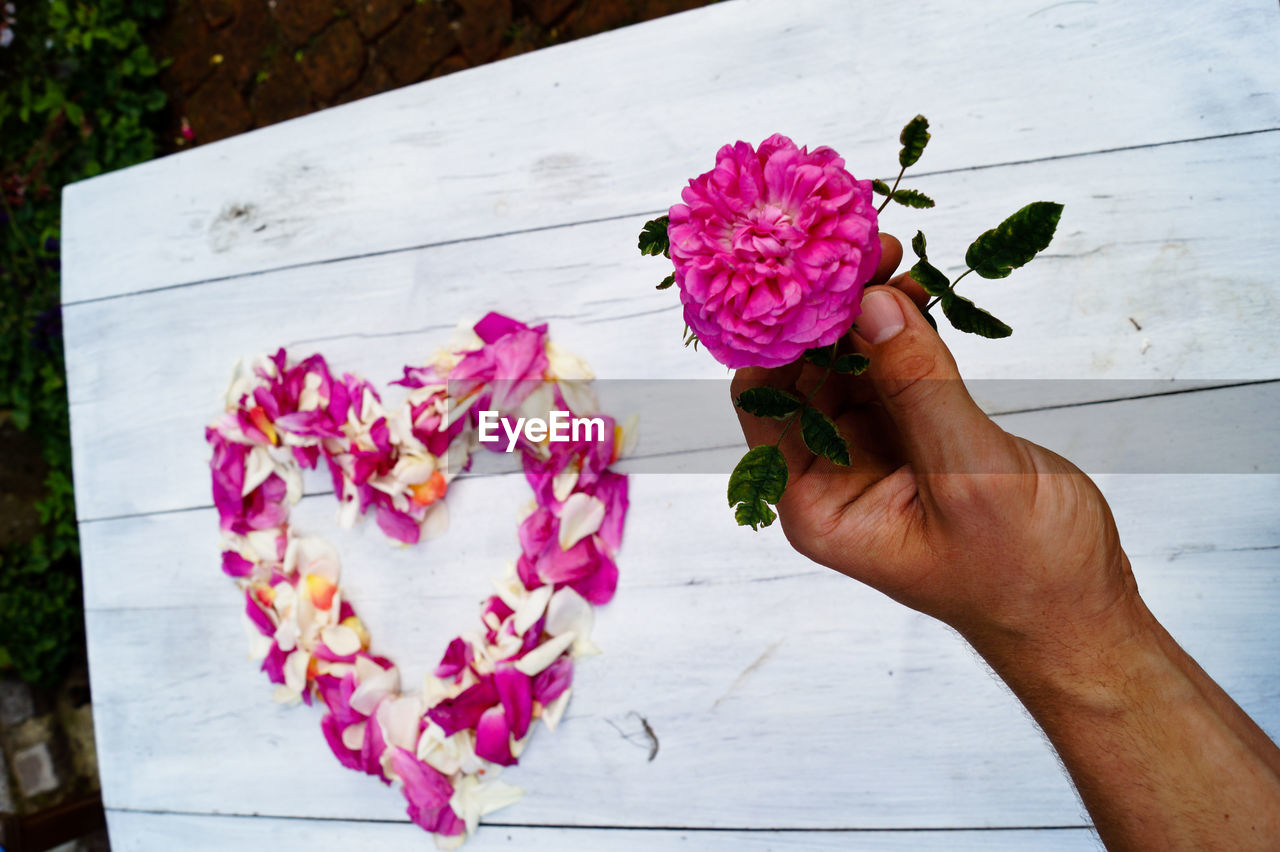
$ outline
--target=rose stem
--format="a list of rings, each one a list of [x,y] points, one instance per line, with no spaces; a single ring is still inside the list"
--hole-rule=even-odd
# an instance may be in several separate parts
[[[831,360],[817,384],[804,400],[799,408],[788,417],[783,430],[774,446],[779,446],[798,416],[816,395],[832,372],[839,340],[831,345],[830,356]]]
[[[948,285],[948,290],[953,290],[957,283],[967,275],[975,270],[969,268]],[[927,312],[930,309],[943,297],[937,296],[927,304],[923,310]]]
[[[906,167],[905,166],[901,168],[888,195],[885,200],[877,210],[877,215],[879,215],[888,205],[891,202],[893,194],[896,190],[905,172]]]

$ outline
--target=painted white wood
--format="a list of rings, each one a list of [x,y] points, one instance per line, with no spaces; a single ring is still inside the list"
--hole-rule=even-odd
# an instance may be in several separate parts
[[[720,477],[637,477],[617,599],[599,614],[596,638],[605,655],[581,662],[566,723],[552,736],[542,731],[508,778],[530,794],[497,818],[515,824],[743,827],[970,827],[1080,824],[1080,808],[1056,760],[1021,708],[951,632],[854,582],[816,566],[789,550],[777,527],[759,535],[735,528],[719,504]],[[323,745],[317,708],[275,708],[268,682],[245,657],[237,593],[217,572],[211,510],[86,524],[87,622],[102,777],[107,806],[131,809],[397,820],[404,808],[399,794],[340,766]],[[1280,731],[1280,670],[1274,664],[1279,639],[1280,577],[1274,570],[1280,533],[1272,521],[1280,476],[1102,477],[1144,594],[1159,617],[1206,669],[1268,730]],[[370,626],[377,648],[402,662],[406,683],[416,683],[454,633],[471,625],[487,580],[516,549],[509,521],[523,487],[490,478],[459,487],[457,523],[448,538],[411,550],[389,550],[373,528],[331,537],[342,551],[353,602]],[[650,764],[634,711],[646,717],[661,741],[658,757]],[[308,500],[298,522],[310,524],[329,512]],[[499,517],[473,522],[486,502]]]
[[[202,426],[213,417],[233,359],[284,345],[382,381],[434,350],[458,321],[495,309],[552,325],[552,335],[610,379],[724,379],[710,358],[681,349],[675,296],[653,291],[663,263],[635,255],[635,233],[725,141],[785,131],[803,143],[836,145],[860,176],[893,169],[896,129],[916,110],[932,118],[935,136],[914,184],[939,199],[938,210],[886,212],[884,228],[904,236],[924,227],[935,263],[951,271],[970,239],[1030,199],[1057,199],[1067,206],[1052,252],[1004,282],[966,281],[961,290],[1015,326],[1014,338],[994,343],[943,331],[968,379],[1028,379],[1014,388],[974,381],[974,395],[994,410],[1101,400],[1157,392],[1173,379],[1212,385],[1279,378],[1277,251],[1258,228],[1279,213],[1280,20],[1272,2],[1234,0],[1228,5],[1003,0],[975,15],[962,5],[736,0],[368,99],[73,186],[64,197],[64,299],[78,514],[82,521],[87,621],[101,771],[116,848],[423,848],[427,839],[404,821],[402,796],[340,766],[325,748],[315,708],[275,708],[266,679],[246,658],[235,589],[218,571]],[[1086,818],[1049,748],[1016,702],[948,630],[794,554],[776,528],[759,535],[735,527],[723,503],[723,475],[635,475],[619,595],[597,620],[603,657],[581,662],[574,699],[560,732],[540,735],[508,778],[530,792],[481,833],[470,849],[954,849],[1095,848],[1088,830],[904,831],[1083,825]],[[1280,731],[1278,475],[1100,475],[1146,599],[1176,637],[1267,730]],[[307,497],[295,518],[342,548],[350,591],[376,640],[416,683],[454,633],[472,625],[488,579],[516,552],[513,513],[528,493],[515,475],[463,481],[449,495],[455,520],[446,538],[415,549],[390,548],[372,525],[339,534],[329,496]],[[1241,424],[1275,422],[1278,386],[1257,385],[1003,417],[1006,427],[1077,456],[1105,448],[1103,470],[1154,449],[1146,421],[1193,422],[1187,435],[1225,447],[1230,468],[1275,470],[1276,456]],[[727,402],[708,411],[707,435],[735,435]],[[653,763],[633,712],[644,715],[661,740]]]
[[[723,378],[728,374],[706,354],[681,348],[679,302],[673,292],[653,290],[664,262],[638,256],[633,245],[643,217],[595,224],[310,267],[65,308],[78,514],[82,520],[208,504],[203,427],[216,416],[234,359],[286,346],[299,358],[320,350],[333,367],[388,381],[444,344],[456,322],[496,308],[528,321],[549,321],[554,339],[584,357],[602,379]],[[1280,157],[1272,156],[1277,133],[940,176],[920,184],[949,203],[936,211],[895,210],[886,225],[907,237],[917,225],[928,229],[931,254],[941,266],[960,256],[969,239],[1029,199],[1054,198],[1068,205],[1058,236],[1047,255],[1002,282],[967,278],[961,289],[1015,326],[1014,337],[994,342],[943,329],[967,379],[1027,379],[1014,385],[975,385],[975,395],[995,411],[1164,391],[1169,380],[1219,382],[1280,377],[1280,355],[1272,319],[1280,309],[1274,242],[1258,238],[1256,221],[1274,219],[1280,191]],[[715,388],[699,410],[706,432],[737,435],[725,390]],[[668,413],[650,404],[641,420],[659,423]],[[1112,380],[1150,380],[1150,386]]]
[[[643,852],[658,850],[698,850],[702,852],[764,852],[768,850],[855,850],[862,852],[928,852],[933,849],[954,852],[1018,852],[1043,849],[1058,852],[1092,852],[1101,848],[1094,834],[1086,828],[972,831],[751,831],[625,830],[556,828],[494,825],[485,827],[467,843],[468,852],[499,849],[526,852],[597,852],[601,849]],[[114,848],[123,852],[165,852],[177,848],[198,852],[217,852],[234,847],[252,849],[269,847],[279,851],[326,849],[377,849],[383,852],[425,849],[422,834],[414,825],[393,823],[305,820],[148,813],[108,810],[107,815]]]
[[[329,494],[305,498],[293,509],[292,520],[299,532],[327,537],[342,553],[345,580],[355,601],[384,607],[446,595],[479,599],[487,593],[488,583],[518,551],[515,517],[528,498],[528,488],[518,476],[460,479],[449,492],[450,526],[443,537],[411,548],[390,544],[370,518],[347,531],[335,527],[336,503]],[[675,590],[693,580],[698,584],[757,583],[792,576],[821,574],[827,570],[797,556],[776,529],[759,534],[731,527],[723,500],[723,475],[641,475],[629,480],[632,502],[620,565],[628,585]],[[1127,554],[1152,564],[1173,563],[1190,554],[1220,549],[1257,551],[1280,547],[1280,525],[1275,524],[1275,506],[1280,503],[1280,475],[1104,475],[1094,477],[1112,507]],[[80,524],[85,564],[84,593],[87,610],[183,608],[197,600],[210,607],[238,608],[233,585],[219,570],[217,515],[211,508]],[[704,529],[722,532],[714,547],[698,547],[696,559],[687,555]],[[453,616],[459,626],[469,626],[473,612],[467,608]]]
[[[63,294],[69,302],[276,267],[666,208],[687,178],[710,167],[713,150],[738,137],[756,142],[780,130],[809,145],[830,144],[846,155],[856,174],[892,177],[897,129],[918,111],[932,119],[937,136],[920,168],[935,171],[1274,128],[1280,111],[1280,21],[1270,0],[1217,3],[1105,0],[1095,3],[1010,0],[973,6],[944,0],[910,4],[809,0],[738,0],[512,59],[326,111],[71,186],[64,197]]]

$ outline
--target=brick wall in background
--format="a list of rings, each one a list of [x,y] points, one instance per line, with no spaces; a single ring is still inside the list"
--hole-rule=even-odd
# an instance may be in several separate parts
[[[554,44],[709,4],[716,0],[175,0],[170,16],[150,38],[156,56],[171,61],[160,77],[171,99],[165,141],[168,151],[215,140],[398,87]]]

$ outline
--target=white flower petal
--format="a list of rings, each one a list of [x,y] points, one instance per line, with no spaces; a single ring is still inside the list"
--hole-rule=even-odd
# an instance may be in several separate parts
[[[546,609],[553,590],[552,585],[543,585],[527,594],[515,610],[513,624],[516,634],[523,636],[541,617]]]
[[[629,456],[634,451],[638,437],[638,430],[639,414],[632,414],[620,425],[621,439],[616,446],[615,455],[618,459]]]
[[[248,455],[245,466],[242,496],[246,496],[268,479],[274,471],[275,464],[265,447],[255,446]]]
[[[341,737],[343,744],[349,749],[354,750],[358,750],[362,747],[367,723],[362,721],[347,726],[343,731]]]
[[[594,496],[579,492],[571,495],[564,503],[559,516],[559,544],[561,549],[567,551],[582,539],[598,531],[604,518],[605,506],[603,502]]]
[[[422,522],[420,540],[428,540],[440,537],[447,531],[449,523],[449,511],[448,504],[443,500],[437,500],[427,511]]]
[[[302,497],[303,489],[303,484],[300,469],[295,465],[289,465],[282,468],[278,471],[282,476],[286,484],[286,499],[290,505],[298,503]]]
[[[310,372],[305,375],[303,388],[299,396],[298,411],[312,411],[320,406],[321,401],[318,390],[322,383],[322,377],[316,373]]]
[[[252,531],[245,536],[247,543],[258,556],[257,561],[272,563],[276,562],[278,558],[278,539],[281,531],[278,527],[268,529]]]
[[[276,703],[284,705],[294,705],[301,702],[301,694],[291,689],[285,685],[278,685],[273,693],[273,699]]]
[[[358,684],[351,697],[350,706],[364,716],[372,715],[383,698],[399,691],[400,678],[398,668],[394,666],[384,670],[375,663],[361,656],[356,663],[356,675]]]
[[[541,718],[549,731],[554,732],[564,714],[573,688],[569,687],[554,700],[544,707]]]
[[[580,457],[575,455],[571,461],[561,473],[555,475],[552,481],[553,495],[557,501],[563,502],[572,494],[580,475],[581,463]]]
[[[291,619],[285,619],[280,622],[274,634],[274,642],[285,652],[293,652],[297,647],[300,634],[296,622]]]
[[[419,725],[423,711],[420,695],[410,695],[383,702],[377,707],[377,719],[387,743],[412,752],[417,748]]]
[[[559,380],[578,381],[585,381],[595,378],[588,365],[583,359],[569,352],[553,341],[548,340],[545,349],[548,360],[548,376]]]
[[[519,801],[524,796],[524,790],[497,780],[478,785],[473,795],[480,803],[480,816],[485,816]]]
[[[599,404],[589,384],[581,381],[560,381],[558,386],[569,409],[577,416],[590,416],[599,412]]]
[[[298,648],[288,655],[285,661],[284,670],[285,686],[299,694],[306,688],[307,678],[307,670],[311,655],[304,650]]]
[[[350,499],[342,503],[338,513],[338,523],[341,528],[346,529],[352,528],[359,516],[359,503],[354,499]]]
[[[571,631],[583,639],[590,635],[594,622],[594,611],[590,603],[572,588],[566,585],[552,596],[547,606],[547,619],[544,628],[548,634],[555,636]]]
[[[558,658],[573,642],[575,634],[571,630],[553,638],[535,648],[515,663],[516,668],[523,673],[532,677],[538,674]]]
[[[267,656],[273,643],[272,639],[262,634],[255,624],[242,612],[242,620],[249,642],[249,660],[262,660]]]
[[[436,462],[434,456],[425,453],[424,455],[409,455],[401,456],[392,471],[392,476],[409,485],[415,485],[427,482],[436,470]]]
[[[325,626],[321,631],[320,636],[322,642],[337,656],[346,656],[358,652],[362,647],[362,643],[358,634],[350,628],[342,625]]]

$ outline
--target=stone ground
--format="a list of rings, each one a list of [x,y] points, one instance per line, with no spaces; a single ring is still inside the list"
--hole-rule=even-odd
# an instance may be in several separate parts
[[[169,123],[165,137],[169,152],[222,138],[433,77],[638,22],[710,4],[716,0],[175,0],[171,13],[150,39],[156,56],[169,61],[160,78],[170,97]]]
[[[11,677],[0,678],[0,754],[4,759],[0,772],[0,846],[8,844],[6,823],[16,815],[36,813],[98,791],[98,776],[87,668],[80,665],[73,668],[60,685],[51,689],[34,688]],[[97,832],[57,847],[57,852],[99,851],[108,849],[105,831]]]

